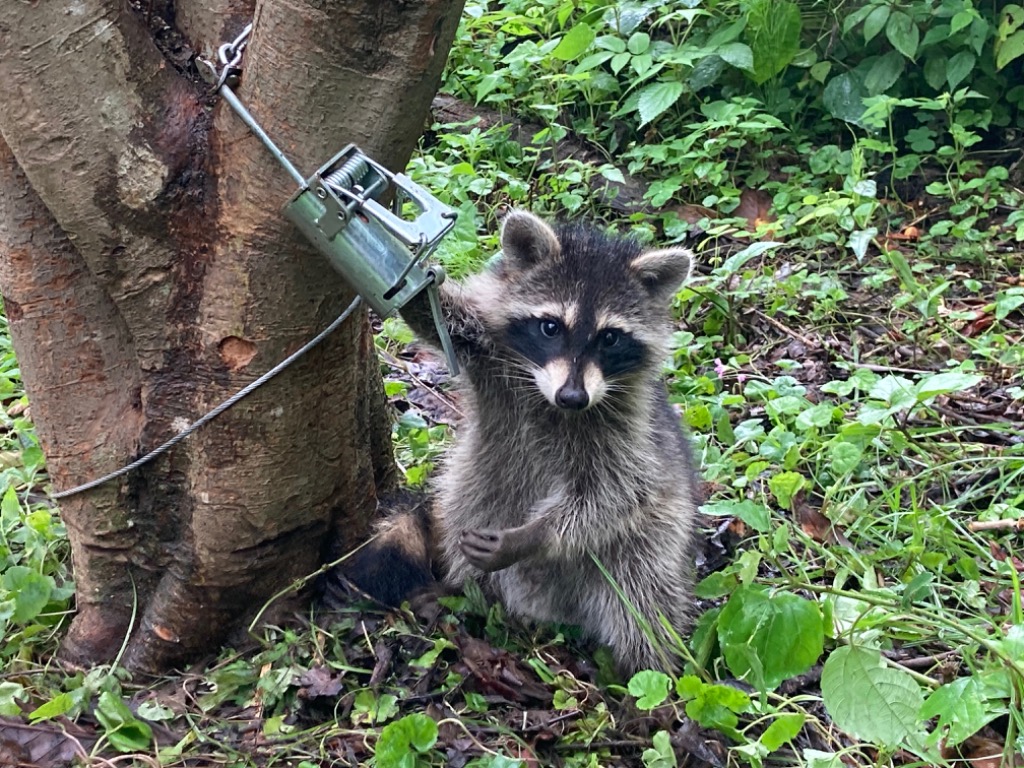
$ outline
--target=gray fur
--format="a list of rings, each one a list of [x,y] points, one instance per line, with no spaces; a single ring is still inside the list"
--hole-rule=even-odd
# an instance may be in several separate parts
[[[502,228],[505,257],[491,269],[458,285],[442,285],[442,302],[462,367],[464,423],[437,479],[433,515],[435,540],[446,583],[458,589],[467,578],[476,580],[518,617],[580,625],[588,636],[610,646],[622,669],[673,668],[676,663],[661,648],[667,638],[659,613],[678,634],[687,630],[691,606],[698,491],[686,441],[659,374],[671,329],[667,304],[672,293],[689,273],[689,255],[681,250],[644,253],[634,241],[608,238],[587,227],[552,228],[530,214],[515,211]],[[501,341],[509,316],[544,301],[572,303],[585,315],[609,311],[626,320],[651,350],[641,370],[608,382],[608,394],[588,410],[568,412],[553,405],[539,392],[524,361]],[[470,562],[474,544],[514,530],[525,531],[527,555],[509,566],[488,573]],[[404,315],[417,334],[437,343],[426,308],[411,306]],[[593,561],[598,558],[658,640],[652,641]]]

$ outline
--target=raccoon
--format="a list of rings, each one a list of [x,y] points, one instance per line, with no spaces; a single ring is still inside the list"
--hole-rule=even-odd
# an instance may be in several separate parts
[[[698,487],[685,435],[668,401],[660,370],[671,331],[668,308],[672,295],[691,273],[691,253],[683,248],[645,250],[632,239],[613,237],[585,224],[549,225],[528,212],[513,211],[503,220],[500,259],[460,285],[447,282],[440,288],[442,308],[464,374],[460,377],[465,418],[437,480],[428,524],[434,563],[445,584],[456,589],[472,578],[518,618],[578,625],[587,636],[610,647],[622,671],[675,668],[674,658],[663,650],[667,640],[686,629],[691,608]],[[366,592],[394,605],[399,596],[374,575],[386,570],[374,558],[390,556],[422,571],[426,566],[421,547],[410,540],[410,531],[427,532],[425,524],[389,519],[373,549],[363,552],[349,577]],[[423,340],[438,343],[426,302],[407,306],[403,317]],[[423,575],[401,581],[422,585]]]

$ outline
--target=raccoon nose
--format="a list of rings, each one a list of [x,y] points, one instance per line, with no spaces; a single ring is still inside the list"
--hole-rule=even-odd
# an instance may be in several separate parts
[[[562,408],[574,410],[581,410],[587,407],[589,403],[589,397],[585,389],[581,387],[577,387],[567,384],[560,388],[556,394],[556,404]]]

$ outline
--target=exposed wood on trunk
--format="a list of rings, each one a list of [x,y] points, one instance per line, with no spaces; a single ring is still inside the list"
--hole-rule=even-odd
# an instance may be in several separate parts
[[[338,315],[352,296],[321,255],[305,244],[279,213],[295,184],[228,108],[162,60],[141,17],[116,2],[80,0],[71,15],[43,4],[10,6],[0,21],[0,129],[25,177],[4,153],[0,198],[0,289],[21,315],[10,322],[56,488],[88,480],[154,447],[295,350]],[[131,631],[125,662],[133,668],[160,669],[213,647],[279,588],[316,568],[333,530],[350,543],[363,534],[378,488],[395,481],[385,403],[365,313],[358,314],[312,353],[171,453],[130,478],[64,502],[75,558],[79,613],[64,644],[65,655],[83,664],[110,658]],[[351,140],[391,167],[403,167],[416,143],[461,11],[461,2],[304,4],[259,2],[240,96],[301,170],[308,174]],[[197,47],[209,46],[207,11],[197,2],[181,2],[183,22]],[[244,6],[216,5],[228,13],[214,34],[236,35],[230,23]],[[139,627],[127,626],[134,585],[140,605]]]

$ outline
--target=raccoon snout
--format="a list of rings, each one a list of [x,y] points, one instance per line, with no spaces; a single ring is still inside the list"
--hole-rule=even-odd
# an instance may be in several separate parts
[[[557,391],[555,399],[556,405],[564,409],[577,410],[583,410],[589,405],[590,399],[586,390],[580,387],[576,387],[566,384]]]

